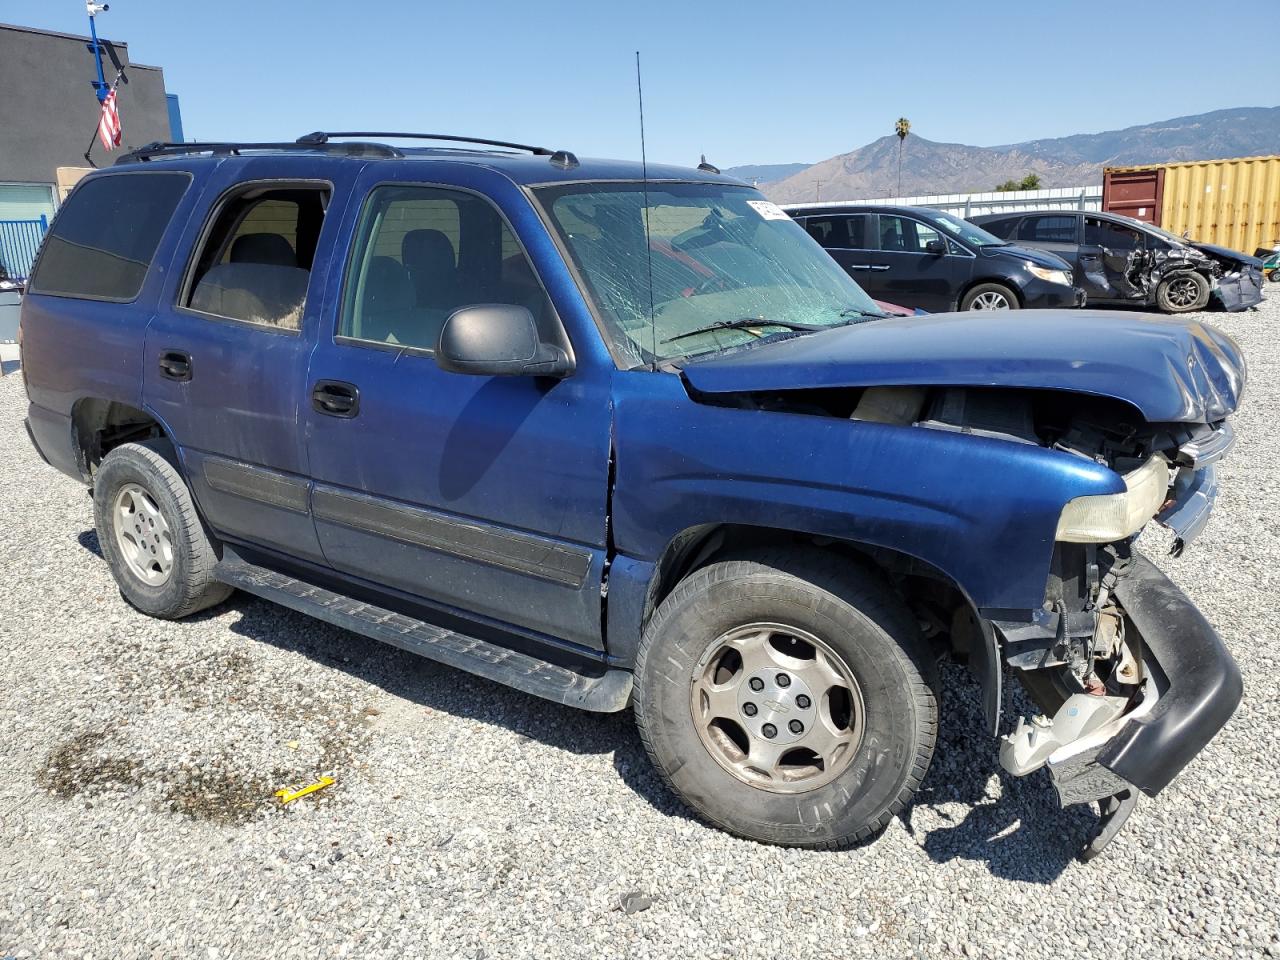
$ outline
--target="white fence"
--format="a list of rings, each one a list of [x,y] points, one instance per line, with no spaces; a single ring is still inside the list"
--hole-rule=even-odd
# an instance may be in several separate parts
[[[1097,185],[1024,191],[993,192],[804,203],[786,205],[788,209],[795,209],[852,205],[909,206],[933,208],[963,217],[1035,209],[1056,209],[1101,210],[1102,186]]]

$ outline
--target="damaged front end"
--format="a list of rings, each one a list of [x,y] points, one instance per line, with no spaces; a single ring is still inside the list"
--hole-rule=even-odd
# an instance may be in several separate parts
[[[1023,720],[1001,740],[1001,766],[1018,777],[1045,767],[1063,805],[1098,802],[1101,814],[1100,828],[1081,856],[1093,858],[1116,836],[1142,792],[1155,797],[1222,728],[1241,700],[1240,671],[1214,630],[1182,591],[1132,546],[1138,532],[1151,518],[1174,532],[1172,552],[1178,555],[1206,525],[1216,493],[1216,464],[1235,442],[1228,423],[1213,425],[1194,425],[1152,435],[1148,459],[1125,473],[1126,494],[1082,500],[1117,500],[1110,505],[1072,503],[1064,510],[1044,609],[1030,622],[992,621],[1003,642],[1004,658],[1043,713]],[[1097,542],[1116,532],[1128,534],[1108,542]]]
[[[1206,244],[1164,244],[1123,254],[1103,248],[1101,257],[1085,262],[1086,277],[1095,289],[1111,292],[1114,296],[1177,311],[1202,308],[1200,290],[1205,289],[1209,301],[1229,312],[1245,310],[1262,301],[1263,274],[1260,261],[1227,249]]]

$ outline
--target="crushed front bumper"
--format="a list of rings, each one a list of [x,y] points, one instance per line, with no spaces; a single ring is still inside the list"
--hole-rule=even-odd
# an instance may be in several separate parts
[[[1142,555],[1134,552],[1128,568],[1115,587],[1115,596],[1137,636],[1143,676],[1141,691],[1126,711],[1053,750],[1044,762],[1062,806],[1098,801],[1103,812],[1101,829],[1083,853],[1086,859],[1096,855],[1115,836],[1141,793],[1153,797],[1169,784],[1223,727],[1241,701],[1242,683],[1239,669],[1213,628],[1183,592]],[[1018,776],[1030,770],[1017,767],[1018,745],[1028,746],[1027,735],[1022,728],[1006,739],[1001,755],[1003,765]],[[1072,701],[1092,697],[1069,699],[1049,726],[1068,728],[1080,708]]]
[[[1145,643],[1144,664],[1154,680],[1157,694],[1154,705],[1139,718],[1125,717],[1119,732],[1092,751],[1091,762],[1106,772],[1121,789],[1133,787],[1150,796],[1156,795],[1206,746],[1236,710],[1242,695],[1242,679],[1237,665],[1212,627],[1187,596],[1146,558],[1135,553],[1130,571],[1117,583],[1116,596]],[[1055,772],[1050,764],[1060,796],[1071,783],[1064,768]]]
[[[1262,271],[1254,267],[1245,267],[1239,270],[1228,273],[1217,279],[1215,289],[1218,299],[1225,310],[1229,312],[1240,311],[1259,304],[1263,298],[1262,290],[1263,278]]]

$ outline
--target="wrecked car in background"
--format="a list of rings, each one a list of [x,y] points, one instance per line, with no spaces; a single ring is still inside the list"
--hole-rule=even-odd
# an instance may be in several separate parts
[[[971,220],[993,234],[1018,244],[1054,253],[1073,265],[1077,284],[1084,288],[1090,305],[1125,304],[1154,307],[1168,313],[1194,312],[1212,304],[1232,312],[1254,306],[1262,300],[1262,262],[1258,258],[1220,246],[1190,241],[1150,224],[1115,213],[1052,210],[973,216]]]

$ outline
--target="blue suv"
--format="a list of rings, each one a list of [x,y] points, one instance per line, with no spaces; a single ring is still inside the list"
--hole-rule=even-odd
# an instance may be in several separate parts
[[[887,318],[801,226],[754,190],[713,170],[577,159],[571,152],[439,136],[434,147],[388,145],[406,134],[313,134],[291,143],[150,145],[82,181],[61,209],[40,253],[21,312],[29,434],[46,462],[92,488],[99,542],[125,600],[152,616],[180,619],[241,590],[541,697],[598,712],[633,707],[646,748],[669,787],[706,820],[749,839],[837,849],[874,834],[906,806],[928,770],[938,733],[938,656],[965,658],[980,679],[987,722],[1010,774],[1047,768],[1063,803],[1100,804],[1093,854],[1116,833],[1140,793],[1158,794],[1223,725],[1241,698],[1240,673],[1218,637],[1185,596],[1133,547],[1149,521],[1169,526],[1178,551],[1207,521],[1246,372],[1231,339],[1197,322],[1077,311]],[[1015,724],[1001,718],[1006,684],[1016,677],[1043,713]]]

